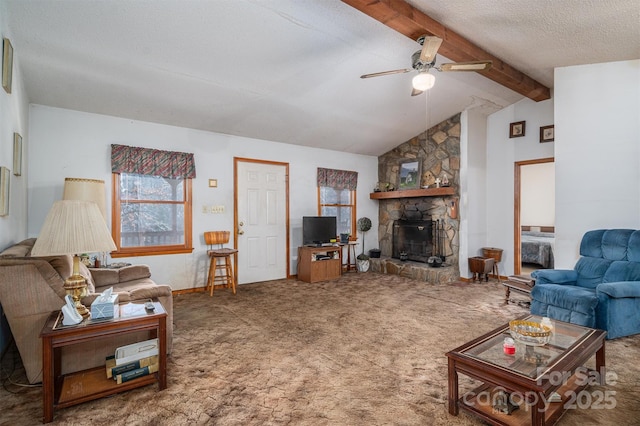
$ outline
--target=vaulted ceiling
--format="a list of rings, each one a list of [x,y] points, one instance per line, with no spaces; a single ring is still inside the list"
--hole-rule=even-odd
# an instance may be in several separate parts
[[[526,97],[541,101],[553,91],[553,70],[557,67],[640,58],[640,7],[637,0],[554,0],[505,2],[501,0],[276,0],[0,0],[6,37],[10,37],[30,102],[40,104],[267,140],[373,155],[381,154],[465,108],[478,108],[488,114]],[[484,73],[436,73],[436,85],[424,95],[410,97],[413,72],[360,80],[361,74],[411,67],[411,55],[421,47],[414,39],[422,32],[444,38],[436,63],[492,58],[495,68]]]

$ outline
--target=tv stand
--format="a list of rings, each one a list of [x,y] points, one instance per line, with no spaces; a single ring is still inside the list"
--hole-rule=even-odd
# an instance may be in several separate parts
[[[342,263],[341,255],[342,249],[338,246],[331,245],[326,247],[315,247],[303,246],[298,248],[298,279],[311,283],[333,279],[340,277],[341,273]]]

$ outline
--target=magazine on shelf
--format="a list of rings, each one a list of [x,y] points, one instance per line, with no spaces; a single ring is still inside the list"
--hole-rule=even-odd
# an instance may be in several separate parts
[[[159,354],[159,340],[156,338],[150,340],[139,342],[129,345],[117,348],[115,352],[115,358],[116,366],[118,366],[132,362]]]

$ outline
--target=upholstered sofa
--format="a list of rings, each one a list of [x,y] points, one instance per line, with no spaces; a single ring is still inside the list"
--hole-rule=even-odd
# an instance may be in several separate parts
[[[42,382],[42,345],[39,335],[46,320],[53,311],[60,310],[65,303],[64,279],[71,275],[72,267],[72,256],[33,257],[29,256],[36,239],[27,239],[0,252],[0,303],[5,313],[30,383]],[[142,301],[157,297],[167,312],[167,344],[169,352],[172,346],[173,302],[171,288],[167,285],[158,285],[151,278],[149,268],[145,265],[135,265],[117,269],[89,269],[81,263],[80,273],[87,278],[89,294],[82,300],[87,308],[98,295],[111,286],[118,295],[119,302]],[[113,354],[117,347],[148,338],[145,332],[120,335],[99,340],[89,344],[78,344],[63,348],[61,369],[63,374],[97,366],[105,362],[105,357]]]
[[[580,246],[580,257],[573,270],[537,270],[531,274],[535,281],[535,285],[531,292],[531,313],[567,322],[606,330],[608,339],[640,333],[640,231],[627,229],[602,229],[587,232],[583,237]]]

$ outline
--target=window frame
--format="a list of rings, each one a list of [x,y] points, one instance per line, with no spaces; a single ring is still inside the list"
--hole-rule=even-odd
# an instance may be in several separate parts
[[[351,204],[325,204],[321,203],[321,194],[322,188],[328,188],[337,189],[330,186],[322,186],[318,185],[317,188],[317,194],[318,216],[322,216],[322,207],[335,207],[339,208],[343,207],[347,207],[351,208],[351,227],[350,236],[356,236],[356,216],[356,200],[357,190],[349,190]]]
[[[121,210],[120,187],[120,173],[112,173],[112,236],[116,244],[117,250],[110,253],[112,258],[174,254],[193,253],[192,234],[192,178],[183,178],[184,190],[184,202],[166,202],[154,200],[144,200],[144,203],[159,204],[179,204],[184,206],[184,244],[176,245],[121,247],[121,219],[120,214]]]

